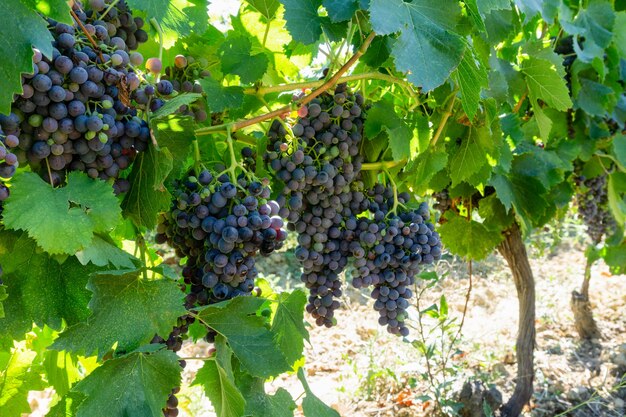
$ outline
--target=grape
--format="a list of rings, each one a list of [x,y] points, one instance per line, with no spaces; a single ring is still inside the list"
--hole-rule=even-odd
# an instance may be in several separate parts
[[[606,173],[592,178],[585,178],[581,176],[576,176],[575,181],[577,188],[576,201],[578,205],[578,210],[579,216],[583,221],[587,228],[587,233],[594,244],[600,243],[605,235],[610,236],[617,228],[617,223],[611,213],[608,201],[607,176]]]
[[[146,62],[146,69],[154,74],[156,74],[160,73],[162,69],[162,65],[161,61],[157,58],[149,58]]]
[[[176,55],[174,62],[174,63],[177,68],[181,68],[181,69],[186,67],[188,62],[187,63],[187,59],[182,55]]]
[[[172,94],[174,90],[173,86],[171,82],[167,80],[161,80],[157,85],[157,91],[161,94],[166,96]]]

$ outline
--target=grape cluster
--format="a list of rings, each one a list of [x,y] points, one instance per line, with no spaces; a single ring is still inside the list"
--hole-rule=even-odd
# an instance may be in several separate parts
[[[371,296],[375,300],[374,309],[380,313],[379,324],[386,325],[389,333],[407,336],[410,330],[403,323],[412,293],[410,288],[414,283],[414,279],[423,264],[431,264],[440,258],[442,248],[439,236],[434,230],[433,224],[429,222],[430,214],[427,203],[421,203],[415,211],[402,207],[393,207],[394,196],[391,188],[378,184],[366,194],[373,205],[369,208],[374,218],[364,217],[346,220],[346,227],[351,233],[350,251],[355,260],[352,284],[355,288],[374,287]],[[397,203],[404,205],[410,202],[410,196],[407,192],[396,196]]]
[[[364,120],[362,106],[364,101],[361,95],[350,92],[345,84],[337,85],[334,94],[325,93],[301,109],[298,121],[288,131],[286,126],[275,120],[269,133],[270,144],[265,159],[285,187],[277,200],[281,207],[279,214],[289,221],[289,229],[298,232],[298,246],[295,254],[304,269],[301,279],[310,291],[307,308],[319,325],[332,326],[334,312],[340,305],[337,299],[342,294],[339,274],[347,267],[348,259],[347,243],[343,237],[343,219],[355,216],[361,209],[353,197],[359,173],[362,159],[358,154]]]
[[[444,213],[448,211],[453,208],[453,201],[449,194],[448,188],[433,193],[433,197],[436,201],[433,208],[441,212],[440,222],[442,222]]]
[[[190,175],[175,184],[174,199],[171,210],[162,215],[157,230],[157,243],[170,243],[180,258],[187,257],[187,263],[183,269],[183,276],[190,289],[186,302],[188,307],[213,303],[241,295],[249,294],[254,289],[254,280],[257,275],[254,256],[258,253],[266,255],[281,247],[286,237],[282,219],[277,216],[279,208],[276,202],[267,200],[271,191],[259,181],[248,181],[242,174],[234,184],[226,174],[217,178],[205,169],[196,176]]]
[[[54,38],[52,55],[49,59],[36,50],[33,57],[33,73],[24,75],[22,81],[23,93],[15,98],[11,114],[0,121],[6,134],[17,136],[20,140],[15,153],[20,163],[27,162],[49,181],[59,183],[67,170],[86,172],[92,178],[117,179],[120,173],[130,165],[137,153],[146,149],[150,140],[148,125],[138,115],[130,100],[130,94],[141,85],[140,77],[133,68],[144,60],[138,52],[130,52],[147,39],[147,33],[141,29],[144,23],[141,18],[134,18],[124,1],[117,2],[110,10],[111,0],[91,0],[88,9],[82,9],[76,1],[72,7],[80,22],[72,26],[49,19],[49,28]],[[126,180],[119,180],[115,185],[116,192],[125,192],[129,186]]]
[[[578,187],[576,198],[579,216],[583,221],[587,227],[587,232],[594,244],[598,244],[604,235],[609,235],[613,233],[617,226],[616,222],[611,213],[608,204],[607,181],[607,175],[603,174],[592,178],[586,178],[579,176],[575,178],[575,182]]]
[[[210,76],[210,72],[204,68],[208,67],[208,62],[203,57],[197,60],[193,57],[189,56],[177,55],[174,61],[174,66],[165,68],[165,74],[161,80],[167,80],[172,83],[173,90],[179,93],[196,93],[203,94],[202,86],[196,81],[197,79]],[[203,122],[207,120],[206,104],[203,99],[195,102],[189,105],[184,105],[179,108],[178,112],[184,115],[191,116],[198,122]]]

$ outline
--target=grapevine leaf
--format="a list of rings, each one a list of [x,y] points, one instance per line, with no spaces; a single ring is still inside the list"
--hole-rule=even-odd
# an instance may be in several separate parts
[[[457,80],[459,85],[462,98],[462,106],[469,119],[472,120],[478,110],[480,97],[481,88],[488,85],[487,73],[485,68],[481,64],[480,68],[469,49],[465,53],[461,62],[456,71]]]
[[[298,377],[305,391],[305,396],[302,403],[303,412],[305,417],[340,417],[339,413],[325,404],[317,397],[312,392],[306,380],[303,367],[298,369]]]
[[[182,93],[170,99],[160,108],[156,112],[152,113],[152,119],[150,120],[159,119],[168,116],[176,112],[181,106],[186,105],[193,103],[202,97],[202,94],[196,93]]]
[[[123,275],[95,274],[90,280],[87,287],[94,295],[89,304],[92,314],[86,322],[77,324],[69,328],[59,335],[52,348],[59,350],[65,350],[90,356],[96,352],[100,360],[117,342],[117,351],[129,352],[150,341],[156,334],[166,337],[176,323],[177,318],[185,314],[181,293],[175,281],[166,278],[149,280],[141,277],[140,271],[129,271]]]
[[[494,10],[511,10],[511,0],[477,0],[478,9],[481,15],[485,16],[489,14]]]
[[[107,236],[94,235],[91,244],[84,249],[76,253],[76,258],[84,265],[91,263],[95,265],[103,267],[110,264],[118,268],[133,268],[135,261],[139,262],[135,257],[119,248]]]
[[[360,61],[370,66],[375,68],[381,65],[389,58],[393,44],[393,39],[389,36],[376,36],[368,48],[365,54],[361,57]]]
[[[540,99],[550,106],[561,111],[565,111],[570,108],[572,104],[567,86],[564,79],[558,73],[558,71],[554,64],[547,60],[530,57],[521,64],[521,71],[525,76],[528,87],[529,97],[534,102]]]
[[[47,417],[72,417],[76,416],[77,409],[80,404],[84,399],[84,397],[82,394],[75,392],[69,392],[68,394],[61,398],[61,400],[52,407],[46,416]]]
[[[612,142],[613,152],[616,158],[622,169],[622,170],[626,171],[626,135],[622,134],[616,134]]]
[[[25,230],[43,249],[52,254],[72,254],[88,246],[91,242],[94,232],[105,232],[115,226],[119,220],[120,209],[111,186],[103,181],[90,179],[85,173],[71,172],[67,178],[67,186],[53,189],[35,173],[24,173],[14,178],[11,196],[5,204],[4,223],[7,228],[17,230]]]
[[[611,212],[619,224],[624,224],[626,221],[626,199],[623,197],[626,193],[626,173],[617,171],[610,174],[607,190],[608,192],[609,205],[611,209]]]
[[[294,411],[297,407],[288,391],[280,387],[273,396],[266,394],[264,387],[265,383],[264,379],[252,377],[246,374],[237,375],[237,384],[243,396],[246,400],[246,407],[243,415],[254,417],[293,417]]]
[[[193,141],[195,139],[194,122],[192,118],[187,116],[172,115],[157,121],[152,119],[150,125],[155,139],[161,149],[166,148],[173,160],[172,169],[168,174],[168,178],[177,178],[182,171],[188,158],[191,153]]]
[[[277,0],[244,0],[253,7],[267,19],[270,20],[274,18],[277,10],[280,4]]]
[[[243,415],[246,403],[241,393],[235,384],[231,365],[232,351],[226,344],[222,336],[216,337],[216,346],[217,352],[215,360],[205,362],[204,366],[197,373],[192,385],[201,385],[204,389],[205,393],[210,400],[216,411],[217,417],[238,417]]]
[[[178,356],[174,353],[166,350],[162,350],[155,353],[134,353],[124,357],[108,360],[75,386],[72,391],[83,394],[87,396],[77,409],[77,417],[143,416],[148,417],[159,417],[163,415],[162,411],[167,399],[173,388],[180,385],[181,377],[181,369],[178,363]]]
[[[52,46],[53,38],[47,28],[47,23],[34,9],[21,0],[7,0],[2,4],[7,12],[0,14],[0,39],[4,40],[0,45],[0,55],[3,59],[0,68],[0,114],[9,114],[14,94],[22,92],[21,73],[33,73],[32,59],[33,53],[31,46],[35,47],[48,57],[52,55]]]
[[[507,210],[514,209],[517,218],[520,219],[524,230],[527,231],[531,229],[533,224],[545,214],[549,206],[547,190],[538,179],[513,172],[509,178],[499,174],[494,175],[491,180],[491,184],[496,190],[499,199],[503,203]]]
[[[437,151],[429,150],[422,153],[414,160],[407,165],[405,172],[410,173],[409,180],[412,185],[414,183],[415,191],[420,194],[424,193],[429,188],[429,184],[432,178],[439,172],[446,167],[448,160],[448,154],[443,151]]]
[[[578,91],[578,95],[576,99],[578,106],[590,115],[602,117],[612,111],[617,102],[617,98],[614,91],[609,87],[600,83],[583,78],[580,78],[581,89]]]
[[[249,297],[237,297],[228,301],[208,306],[198,314],[199,319],[208,326],[226,338],[235,355],[239,360],[244,368],[253,376],[266,377],[274,376],[290,369],[290,367],[269,330],[265,327],[263,318],[256,315],[257,310],[263,305],[264,299]]]
[[[475,260],[481,260],[491,253],[502,240],[503,236],[497,231],[490,230],[483,224],[473,220],[468,220],[456,214],[450,212],[446,214],[447,222],[439,227],[439,231],[443,243],[452,253],[465,258]]]
[[[587,49],[588,43],[592,43],[602,49],[606,48],[612,40],[613,35],[612,31],[615,23],[615,13],[610,2],[599,1],[589,2],[588,8],[581,8],[575,19],[571,20],[571,12],[566,6],[561,8],[560,18],[562,26],[568,33],[573,34],[580,35],[585,37],[585,49]]]
[[[275,339],[285,357],[290,364],[294,363],[301,358],[304,346],[304,340],[308,340],[309,335],[304,325],[303,313],[306,302],[306,296],[301,290],[295,290],[290,294],[282,293],[277,300],[278,304],[271,328],[271,332],[275,335]]]
[[[550,136],[552,129],[553,123],[551,119],[549,118],[541,107],[537,102],[533,102],[532,106],[534,113],[534,119],[542,139],[546,142]]]
[[[263,53],[252,54],[252,45],[249,38],[231,32],[220,48],[222,71],[228,74],[234,74],[239,75],[242,83],[251,83],[260,79],[265,73],[268,67],[269,62],[267,56]]]
[[[618,48],[620,56],[623,58],[626,58],[626,11],[622,11],[616,14],[616,18],[614,28],[616,29],[614,33],[614,45]]]
[[[214,112],[221,112],[226,109],[235,110],[241,108],[244,102],[244,97],[243,88],[236,86],[232,86],[224,87],[217,81],[211,78],[203,78],[198,81],[206,94],[207,106]]]
[[[470,179],[473,175],[478,173],[488,162],[487,156],[490,155],[495,158],[499,153],[499,147],[496,147],[496,142],[492,136],[489,128],[485,126],[479,127],[471,127],[468,135],[458,147],[454,149],[449,166],[452,185],[453,186]]]
[[[38,12],[55,20],[70,25],[74,23],[70,14],[70,9],[67,0],[26,0],[27,3],[34,3],[34,7]]]
[[[504,230],[510,226],[514,219],[512,216],[497,197],[495,193],[480,200],[479,205],[479,214],[485,220],[483,224],[490,230]]]
[[[50,385],[55,389],[55,393],[62,397],[66,395],[70,390],[71,386],[77,381],[81,379],[81,375],[76,363],[68,352],[61,352],[50,350],[46,350],[44,353],[44,362],[43,362],[46,378]]]
[[[451,73],[459,64],[466,46],[461,36],[454,32],[457,20],[460,16],[460,10],[457,2],[446,0],[437,3],[436,7],[425,1],[406,2],[402,0],[370,0],[370,18],[374,31],[381,35],[386,35],[401,32],[393,47],[392,52],[397,69],[403,72],[409,72],[407,79],[427,92],[444,83]],[[428,65],[423,64],[428,61]]]
[[[135,161],[131,172],[128,178],[131,186],[122,203],[124,216],[133,220],[136,225],[151,229],[155,227],[157,215],[160,211],[167,209],[170,203],[170,194],[164,186],[164,182],[173,167],[173,161],[172,156],[168,149],[158,150],[150,146],[147,151],[140,154]]]
[[[606,246],[602,251],[602,257],[610,269],[613,274],[623,274],[626,270],[626,244],[622,244],[618,246]]]
[[[86,287],[89,274],[100,269],[92,265],[84,266],[74,257],[70,257],[61,264],[38,248],[35,242],[26,235],[3,231],[0,240],[0,263],[4,270],[3,281],[10,296],[4,303],[6,317],[0,320],[0,343],[9,342],[14,338],[18,339],[31,329],[33,321],[40,326],[46,325],[55,329],[60,329],[64,320],[67,324],[72,325],[87,318],[89,314],[88,305],[90,294]]]
[[[318,9],[321,4],[322,0],[280,0],[285,8],[284,16],[287,28],[293,39],[306,45],[314,43],[319,39],[322,34],[322,20],[318,13]]]
[[[389,146],[392,152],[392,156],[394,160],[398,160],[408,159],[411,155],[411,140],[413,137],[413,132],[399,116],[395,112],[392,104],[385,101],[378,101],[368,112],[368,117],[365,124],[364,131],[365,135],[371,140],[384,131],[388,134],[389,142]]]
[[[358,0],[323,0],[323,5],[327,11],[330,18],[332,22],[340,22],[350,20],[358,8],[359,7]]]
[[[7,295],[6,288],[8,288],[4,285],[0,285],[0,319],[4,318],[5,316],[4,308],[2,302],[8,298],[8,293]]]
[[[44,389],[39,372],[32,369],[32,363],[36,356],[36,353],[26,348],[24,343],[18,343],[10,352],[0,351],[0,408],[5,416],[18,416],[31,412],[28,400],[28,393],[32,390]]]

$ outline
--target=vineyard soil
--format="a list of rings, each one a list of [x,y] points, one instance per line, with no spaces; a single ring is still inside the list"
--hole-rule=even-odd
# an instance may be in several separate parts
[[[580,282],[585,262],[578,244],[566,241],[546,256],[531,248],[529,253],[537,288],[537,348],[535,352],[535,379],[531,410],[526,408],[522,416],[553,417],[588,401],[577,409],[562,415],[580,417],[619,417],[625,414],[626,389],[615,391],[616,371],[626,372],[626,364],[615,358],[621,349],[626,353],[626,316],[622,310],[626,299],[626,290],[622,284],[623,276],[611,276],[603,263],[598,262],[592,270],[592,306],[604,339],[580,343],[573,325],[573,314],[569,307],[571,290]],[[339,313],[337,326],[330,329],[311,327],[311,344],[306,345],[308,379],[314,392],[344,416],[358,417],[427,416],[431,410],[430,404],[417,402],[412,405],[404,398],[408,388],[411,396],[419,397],[421,383],[411,390],[409,380],[424,371],[424,363],[415,350],[405,343],[400,343],[377,325],[375,316],[367,305],[371,300],[355,291],[350,291],[344,300],[348,306]],[[514,345],[518,317],[516,293],[510,272],[502,257],[492,254],[485,261],[473,264],[473,288],[460,348],[463,352],[457,362],[464,370],[453,379],[456,388],[468,377],[476,377],[497,385],[507,399],[515,387]],[[435,291],[428,292],[423,304],[430,305],[443,293],[447,295],[451,313],[458,316],[462,312],[468,283],[467,266],[454,259],[449,265],[445,261],[438,266],[440,271],[453,271]],[[195,389],[186,389],[180,399],[181,407],[188,415],[212,417],[211,404]],[[283,386],[296,398],[303,392],[294,374],[269,382],[270,392]],[[293,267],[282,252],[271,257],[263,267],[266,272],[270,265],[278,265],[277,275],[289,277]],[[208,344],[185,345],[181,353],[185,356],[203,356],[207,354]],[[38,410],[30,417],[41,416],[47,405],[46,395],[32,395],[31,406]],[[190,382],[201,361],[188,361],[189,365],[183,380]],[[282,278],[280,286],[298,287],[297,278]]]

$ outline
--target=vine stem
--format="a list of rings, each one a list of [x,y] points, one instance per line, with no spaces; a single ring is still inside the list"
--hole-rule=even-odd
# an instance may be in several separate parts
[[[330,79],[325,82],[318,88],[294,103],[297,107],[307,104],[317,97],[322,94],[336,84],[344,73],[349,70],[365,52],[376,35],[373,31],[367,37],[359,49]],[[248,119],[241,120],[233,123],[226,124],[197,129],[195,132],[197,136],[209,135],[214,133],[228,131],[233,132],[268,120],[289,113],[292,109],[292,105],[288,105],[279,109]]]
[[[512,111],[512,113],[518,113],[527,96],[527,94],[529,93],[525,92],[524,93],[520,98],[516,104]]]
[[[431,146],[435,146],[445,127],[449,118],[452,114],[452,109],[454,104],[456,100],[456,95],[454,94],[446,111],[443,116],[441,121],[435,134],[433,137]]]
[[[104,59],[101,51],[99,47],[93,38],[88,32],[86,28],[76,14],[73,9],[70,8],[70,12],[72,16],[81,29],[88,39],[94,48],[98,53],[99,57],[104,64]]]
[[[381,171],[381,170],[385,171],[396,167],[404,165],[408,162],[406,158],[398,161],[382,161],[371,163],[363,163],[361,169],[363,171]]]
[[[104,17],[105,16],[118,4],[120,0],[114,0],[105,11],[99,18],[99,19],[103,19]]]

